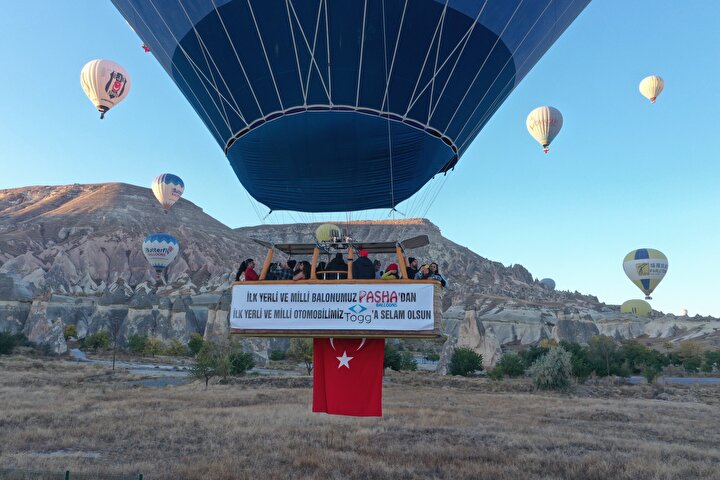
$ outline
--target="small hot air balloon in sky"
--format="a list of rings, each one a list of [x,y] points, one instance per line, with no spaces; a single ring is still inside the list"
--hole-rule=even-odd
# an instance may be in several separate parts
[[[533,110],[528,116],[526,121],[526,125],[529,132],[542,146],[546,154],[548,153],[550,144],[560,131],[563,124],[563,117],[559,110],[549,106],[542,106]]]
[[[550,278],[542,278],[544,279],[540,280],[540,284],[544,287],[550,290],[555,290],[556,286],[556,284],[554,280]]]
[[[156,271],[156,279],[160,280],[162,273],[175,258],[179,252],[179,242],[172,236],[166,233],[156,233],[147,236],[144,240],[142,245],[143,253],[150,264]]]
[[[326,242],[332,240],[333,238],[337,238],[341,236],[341,229],[336,225],[327,223],[321,225],[316,229],[315,234],[316,238],[318,242]]]
[[[649,317],[652,311],[652,308],[650,304],[643,300],[635,299],[626,301],[621,305],[620,310],[621,313],[625,313],[632,314],[640,316]]]
[[[630,280],[644,292],[646,296],[646,300],[652,299],[650,295],[666,274],[668,267],[668,261],[666,256],[658,250],[644,248],[631,251],[624,257],[623,267],[626,274]]]
[[[121,66],[116,63],[109,60],[92,60],[83,67],[80,78],[81,85],[85,93],[93,104],[101,114],[100,118],[103,119],[106,112],[115,106],[127,96],[130,90],[131,84],[130,78],[126,70]]]
[[[664,80],[660,76],[653,75],[646,77],[640,82],[639,86],[639,90],[642,95],[650,100],[651,103],[655,103],[657,96],[663,91],[664,85]]]
[[[166,173],[158,176],[152,181],[152,190],[155,196],[164,208],[166,213],[168,209],[172,207],[180,198],[184,191],[184,183],[181,178],[173,174]]]

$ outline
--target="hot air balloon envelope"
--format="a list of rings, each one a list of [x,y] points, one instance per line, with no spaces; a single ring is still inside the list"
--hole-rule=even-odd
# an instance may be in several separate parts
[[[325,242],[330,241],[333,237],[337,238],[341,236],[341,229],[337,225],[331,224],[323,224],[317,227],[315,234],[316,238],[319,242]]]
[[[184,192],[184,183],[180,177],[167,173],[160,175],[153,180],[152,187],[152,191],[157,199],[165,209],[168,209],[178,201]]]
[[[657,96],[661,93],[664,88],[664,81],[661,77],[654,75],[645,78],[641,81],[639,85],[639,89],[642,95],[650,100],[651,103],[655,103]]]
[[[653,249],[638,249],[630,252],[624,257],[623,267],[625,272],[628,277],[638,288],[645,293],[647,299],[651,299],[650,295],[666,274],[668,267],[668,261],[666,256],[660,251]]]
[[[555,0],[549,9],[547,2],[512,0],[352,0],[184,0],[180,2],[148,2],[144,0],[112,0],[179,87],[226,154],[239,180],[253,197],[271,209],[313,212],[347,211],[392,207],[414,194],[436,174],[450,170],[503,101],[582,10],[590,0]]]
[[[142,247],[144,255],[153,268],[157,271],[163,271],[173,261],[179,252],[179,243],[174,237],[166,233],[156,233],[148,236],[144,239]]]
[[[635,299],[637,300],[630,300],[626,301],[621,305],[620,312],[628,314],[634,314],[640,316],[649,316],[652,311],[651,305],[647,302],[643,300]]]
[[[540,282],[544,287],[549,289],[550,290],[554,290],[556,286],[556,284],[554,280],[549,278],[543,278]]]
[[[545,153],[548,153],[550,144],[560,131],[563,124],[563,118],[561,112],[553,107],[547,106],[543,106],[535,109],[529,114],[526,120],[526,126],[529,132],[538,143],[540,143],[544,149]]]
[[[101,113],[101,120],[105,113],[119,103],[128,95],[131,85],[131,80],[126,70],[121,66],[116,63],[109,60],[92,60],[83,67],[80,78],[82,88],[90,100]]]

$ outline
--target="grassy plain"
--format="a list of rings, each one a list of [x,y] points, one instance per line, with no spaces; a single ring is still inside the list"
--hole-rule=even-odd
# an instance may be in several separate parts
[[[639,479],[720,478],[720,386],[673,387],[648,385],[628,386],[578,386],[572,394],[535,393],[527,382],[444,377],[426,373],[391,373],[384,380],[384,418],[352,418],[310,413],[311,377],[245,377],[224,385],[212,384],[207,392],[201,382],[157,388],[138,386],[134,375],[97,366],[14,356],[0,358],[0,468],[84,472],[97,479],[110,474],[144,474],[144,479],[283,479],[306,478],[340,479],[491,478],[496,480],[528,478]]]

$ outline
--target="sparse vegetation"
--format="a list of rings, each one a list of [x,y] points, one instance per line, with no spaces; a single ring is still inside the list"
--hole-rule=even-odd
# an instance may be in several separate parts
[[[156,338],[148,338],[145,343],[145,346],[143,352],[146,355],[151,355],[153,358],[157,355],[162,355],[164,348],[164,344],[160,339]]]
[[[571,354],[563,348],[558,346],[549,350],[549,352],[535,362],[528,371],[529,374],[533,379],[536,388],[543,390],[566,390],[570,388],[572,380],[572,375]]]
[[[193,355],[197,355],[200,350],[204,344],[204,339],[202,335],[197,332],[192,333],[188,342],[188,348],[192,353]]]
[[[482,355],[469,348],[461,347],[455,349],[448,367],[448,372],[452,375],[457,375],[466,376],[483,369],[482,362]]]
[[[148,338],[146,335],[134,334],[128,337],[128,349],[131,353],[143,355],[144,354]]]
[[[165,350],[165,354],[172,356],[183,356],[187,355],[189,351],[187,347],[178,340],[173,338],[170,343]]]
[[[101,330],[101,331],[88,335],[82,340],[81,344],[82,348],[88,349],[99,350],[108,350],[111,344],[109,332],[105,330]]]
[[[75,324],[67,324],[66,326],[65,324],[63,331],[64,337],[66,341],[70,338],[77,338],[77,328]]]
[[[0,465],[20,469],[87,472],[82,478],[107,478],[92,472],[136,478],[139,471],[152,480],[263,478],[371,478],[380,480],[428,478],[463,479],[491,478],[495,480],[563,478],[618,479],[718,478],[720,433],[720,386],[582,386],[571,396],[532,391],[531,381],[495,382],[486,379],[416,373],[385,376],[382,419],[361,419],[310,413],[311,381],[308,377],[241,377],[204,391],[204,381],[162,388],[134,387],[134,378],[121,370],[114,372],[84,364],[37,360],[16,356],[0,358],[0,402],[2,409]]]
[[[281,350],[272,350],[269,355],[269,359],[272,361],[280,361],[285,360],[286,356],[286,355],[285,351]]]
[[[16,345],[16,340],[13,335],[5,332],[0,332],[0,354],[5,355],[13,354],[12,353]]]
[[[287,353],[289,359],[296,362],[303,362],[309,376],[311,374],[313,367],[313,341],[309,338],[292,338],[290,341],[290,346]]]

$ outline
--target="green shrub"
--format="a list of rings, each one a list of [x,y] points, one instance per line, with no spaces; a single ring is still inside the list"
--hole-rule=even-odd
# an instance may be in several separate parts
[[[135,334],[128,336],[128,350],[133,353],[138,354],[143,354],[148,340],[148,338],[146,335]]]
[[[571,354],[561,347],[551,348],[549,352],[535,362],[528,371],[535,384],[536,388],[546,390],[567,390],[571,385],[572,375]]]
[[[384,352],[384,368],[390,368],[396,371],[402,370],[401,369],[402,358],[398,349],[394,346],[387,343],[386,342]]]
[[[528,349],[519,353],[520,358],[522,359],[526,369],[528,368],[533,364],[541,357],[545,355],[549,350],[549,348],[541,347],[542,346],[531,345]]]
[[[6,332],[0,332],[0,354],[4,354],[8,355],[12,354],[13,350],[16,345],[16,340],[14,336]]]
[[[286,354],[284,351],[280,350],[272,350],[269,355],[269,359],[273,361],[280,361],[285,359],[286,358]]]
[[[155,357],[157,355],[161,355],[164,351],[164,344],[160,339],[156,338],[148,338],[146,341],[144,351],[143,349],[143,354],[148,355]]]
[[[64,326],[64,328],[63,332],[65,340],[67,340],[71,337],[77,338],[77,329],[76,325],[72,324],[68,324]]]
[[[403,351],[400,356],[401,357],[400,362],[400,370],[407,371],[417,371],[417,362],[414,357],[412,353],[408,351]]]
[[[489,379],[490,378],[498,381],[503,379],[504,377],[504,372],[502,367],[498,365],[497,365],[492,369],[488,372]]]
[[[505,353],[501,358],[497,364],[496,368],[501,368],[503,374],[511,377],[515,377],[522,376],[525,372],[525,366],[523,361],[518,355],[511,353]]]
[[[247,352],[237,351],[229,353],[229,375],[242,375],[255,366],[252,354]]]
[[[178,339],[172,339],[170,344],[165,350],[165,354],[172,356],[183,356],[187,354],[188,350],[186,346],[182,344]]]
[[[478,370],[482,370],[482,355],[467,347],[461,347],[454,350],[448,369],[448,372],[452,375],[458,375],[467,376]]]
[[[192,333],[189,340],[188,345],[189,350],[191,351],[193,355],[197,355],[200,350],[205,342],[203,336],[198,333]]]
[[[81,344],[83,348],[98,350],[108,350],[110,347],[110,335],[108,331],[104,330],[88,335],[83,339]]]
[[[711,351],[709,350],[704,352],[704,358],[702,370],[705,372],[712,372],[716,369],[720,369],[720,351]]]

